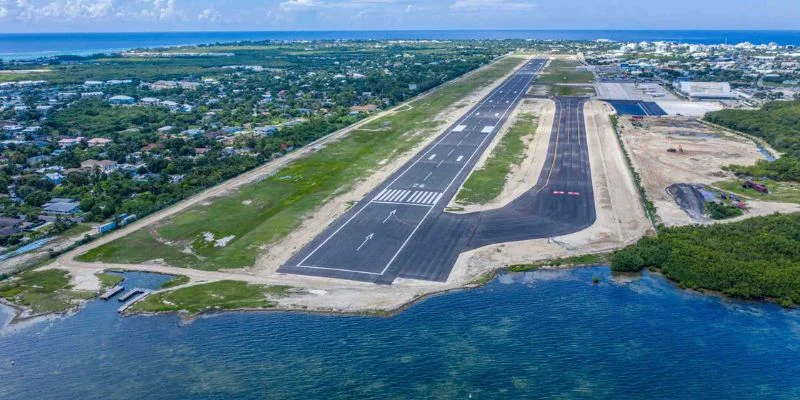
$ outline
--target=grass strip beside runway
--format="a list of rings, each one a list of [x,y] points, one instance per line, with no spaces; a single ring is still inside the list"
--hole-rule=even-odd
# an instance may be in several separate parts
[[[579,70],[576,68],[580,65],[577,61],[553,59],[537,80],[537,84],[586,84],[594,82],[594,75],[591,71]]]
[[[523,113],[518,116],[511,127],[502,137],[497,145],[493,150],[483,166],[472,173],[462,187],[456,197],[456,203],[461,205],[474,204],[485,204],[495,199],[501,194],[504,187],[512,166],[518,165],[524,160],[526,144],[524,138],[533,135],[537,128],[537,120],[532,113]]]
[[[294,162],[266,179],[245,186],[234,193],[178,213],[151,230],[142,230],[93,249],[77,258],[81,261],[96,261],[122,263],[140,263],[158,258],[173,266],[212,270],[252,266],[264,247],[285,237],[300,225],[305,217],[335,196],[350,191],[356,182],[367,177],[380,165],[409,151],[422,141],[442,128],[443,122],[435,120],[436,116],[449,107],[456,105],[470,94],[500,79],[523,62],[524,58],[508,57],[419,99],[413,101],[400,112],[377,119],[337,141],[326,145],[318,151]]]

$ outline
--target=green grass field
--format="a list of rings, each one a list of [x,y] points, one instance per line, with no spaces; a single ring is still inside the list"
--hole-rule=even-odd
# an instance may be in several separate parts
[[[188,276],[180,275],[175,277],[175,278],[165,282],[164,283],[160,285],[160,289],[163,289],[175,287],[188,283],[190,279]]]
[[[191,286],[173,291],[151,295],[147,298],[135,304],[132,309],[141,312],[159,312],[186,311],[192,314],[196,314],[200,312],[214,310],[227,310],[251,308],[273,308],[277,304],[274,299],[286,296],[292,288],[287,286],[269,286],[255,285],[239,281],[220,281],[206,284]]]
[[[513,264],[508,267],[509,271],[514,272],[522,272],[533,271],[546,266],[552,266],[557,267],[564,266],[568,266],[572,267],[577,266],[592,266],[606,264],[610,261],[610,253],[600,253],[598,254],[591,254],[546,260],[527,264]]]
[[[564,83],[578,84],[591,83],[594,81],[594,75],[588,71],[580,71],[576,69],[580,64],[576,61],[553,59],[537,80],[539,84],[547,83],[551,84]]]
[[[124,280],[124,277],[118,274],[106,273],[101,273],[97,275],[97,276],[100,281],[101,285],[101,290],[104,290],[116,286]]]
[[[142,230],[92,250],[78,257],[82,261],[96,261],[126,263],[138,263],[159,258],[173,266],[215,270],[222,268],[239,268],[253,265],[258,254],[264,246],[282,239],[301,224],[304,217],[333,197],[349,191],[358,180],[367,177],[375,167],[410,150],[428,136],[439,131],[443,124],[434,120],[438,114],[476,90],[490,84],[505,75],[522,62],[523,58],[505,58],[462,80],[455,82],[411,103],[411,108],[393,115],[382,117],[349,134],[338,142],[329,144],[322,149],[289,165],[268,178],[245,186],[233,194],[213,200],[210,205],[197,206],[173,216],[156,228],[159,241],[148,231]],[[230,239],[226,243],[214,242],[223,238]],[[205,236],[214,236],[214,241],[206,240]]]
[[[532,113],[519,114],[511,127],[492,151],[482,168],[473,171],[456,196],[456,203],[463,205],[470,204],[485,204],[497,198],[501,193],[510,170],[513,165],[518,165],[524,160],[525,144],[524,138],[535,133],[537,126],[537,120]]]
[[[773,181],[763,182],[758,182],[765,185],[769,189],[770,193],[766,194],[761,193],[753,189],[743,188],[740,180],[729,180],[731,181],[716,182],[713,186],[723,190],[749,197],[756,200],[780,202],[795,203],[800,204],[800,184],[791,182],[777,182]]]
[[[590,86],[582,86],[564,85],[554,84],[548,86],[548,96],[591,96],[596,94],[594,88]]]
[[[52,269],[40,271],[29,271],[18,275],[13,279],[0,283],[0,297],[16,304],[30,309],[34,315],[43,313],[64,312],[74,308],[77,301],[94,297],[97,293],[71,290],[67,271]]]

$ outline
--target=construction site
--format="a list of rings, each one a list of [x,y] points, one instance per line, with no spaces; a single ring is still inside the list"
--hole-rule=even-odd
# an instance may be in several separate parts
[[[753,200],[714,187],[714,183],[739,179],[723,167],[730,165],[751,165],[760,160],[768,159],[761,148],[750,139],[705,124],[693,118],[680,116],[658,117],[619,117],[618,128],[633,165],[641,178],[641,184],[655,207],[657,221],[667,226],[710,223],[716,221],[709,217],[704,205],[709,202],[740,209],[741,215],[724,221],[733,221],[752,216],[767,215],[776,212],[792,212],[800,209],[797,204]],[[763,186],[755,182],[742,181],[742,185],[749,185],[755,189]]]

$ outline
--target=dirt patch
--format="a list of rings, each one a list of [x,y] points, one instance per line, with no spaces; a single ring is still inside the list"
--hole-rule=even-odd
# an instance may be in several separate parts
[[[710,223],[711,221],[694,218],[681,209],[667,190],[672,185],[684,183],[710,185],[715,182],[735,178],[732,174],[722,170],[723,166],[731,164],[750,165],[764,158],[751,140],[700,123],[693,118],[676,116],[677,117],[645,118],[639,121],[632,121],[628,118],[620,118],[619,123],[624,143],[631,156],[633,165],[641,176],[642,183],[649,197],[655,205],[660,222],[667,226],[683,225],[695,223]],[[768,205],[764,202],[748,201],[749,211],[742,217],[724,220],[724,222],[734,221],[751,216],[762,215],[779,210],[789,211],[797,209],[796,205]],[[676,150],[669,153],[668,149]]]

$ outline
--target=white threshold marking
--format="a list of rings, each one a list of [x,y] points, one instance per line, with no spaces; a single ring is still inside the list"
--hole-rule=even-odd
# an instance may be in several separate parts
[[[431,205],[425,204],[417,204],[405,202],[398,202],[378,201],[373,201],[372,203],[378,204],[395,205],[419,206],[429,207]]]
[[[380,273],[376,273],[324,267],[304,266],[303,264],[328,242],[355,219],[364,210],[372,203],[391,204],[396,204],[392,203],[373,200],[364,205],[316,247],[303,259],[296,266],[300,268],[307,268],[327,270],[333,270],[366,274],[373,275],[383,275],[395,260],[430,214],[434,207],[430,205],[427,212],[401,245]],[[447,139],[451,132],[447,132],[432,146],[419,158],[418,158],[392,181],[385,186],[388,188],[399,180],[437,146]],[[469,163],[466,162],[445,188],[443,192],[446,192],[452,185]],[[471,160],[486,141],[489,136],[486,135],[472,153],[467,161]],[[531,74],[524,86],[530,85],[537,74]],[[502,88],[510,84],[512,77],[501,85]],[[466,115],[461,118],[462,122],[467,119],[469,115]],[[476,107],[480,107],[488,101],[485,100]],[[504,111],[504,116],[508,113],[510,106]],[[539,66],[537,71],[541,71],[544,64]],[[521,96],[517,95],[514,100],[516,102]],[[407,203],[402,203],[402,205],[414,205]],[[421,188],[425,185],[419,185]]]
[[[344,269],[338,268],[323,267],[311,266],[301,265],[297,265],[297,268],[305,268],[312,269],[327,270],[345,272],[357,273],[361,274],[374,275],[378,276],[383,275],[383,272],[380,273],[363,271]]]

